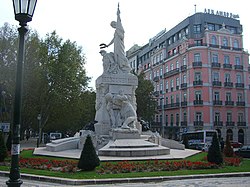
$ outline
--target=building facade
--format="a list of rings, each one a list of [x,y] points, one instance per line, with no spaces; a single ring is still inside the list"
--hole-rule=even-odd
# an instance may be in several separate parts
[[[150,125],[152,129],[158,131],[163,137],[173,139],[180,140],[183,132],[205,129],[214,129],[218,131],[219,136],[225,139],[228,135],[232,141],[238,141],[244,144],[250,144],[250,75],[249,54],[245,51],[243,47],[242,26],[239,20],[232,18],[227,15],[218,15],[207,13],[196,13],[181,22],[169,31],[164,30],[149,40],[149,43],[137,50],[136,56],[133,52],[133,60],[137,59],[139,66],[139,71],[144,71],[147,79],[151,80],[155,86],[154,95],[158,102],[157,112],[154,123]]]

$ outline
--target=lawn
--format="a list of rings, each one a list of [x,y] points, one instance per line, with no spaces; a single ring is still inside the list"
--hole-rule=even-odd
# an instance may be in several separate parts
[[[81,171],[71,172],[51,171],[44,169],[34,169],[21,167],[20,172],[25,173],[39,175],[58,177],[74,179],[92,179],[115,178],[121,178],[144,177],[168,176],[186,175],[205,174],[227,173],[238,172],[250,172],[250,159],[243,159],[240,166],[224,166],[217,168],[213,169],[182,169],[171,171],[158,171],[142,172],[128,172],[126,171],[122,173],[109,173],[99,174],[100,169],[105,167],[105,165],[118,165],[122,162],[101,162],[101,166],[97,167],[95,171]],[[32,150],[26,150],[22,151],[20,156],[24,159],[28,160],[37,159],[41,159],[41,160],[45,159],[49,161],[53,160],[55,162],[65,162],[65,161],[77,163],[79,161],[74,159],[67,159],[52,157],[40,156],[36,156],[32,155]],[[176,163],[183,162],[187,163],[192,162],[204,162],[204,158],[206,157],[207,153],[204,152],[199,154],[189,157],[184,160],[180,161],[172,160],[174,161],[169,161],[169,163],[176,162]],[[0,166],[0,170],[5,171],[9,171],[9,166]],[[128,162],[131,164],[145,164],[146,161],[139,161],[141,162],[135,161],[137,162]],[[156,161],[159,162],[168,163],[166,160],[164,161]],[[156,162],[154,161],[149,161],[148,162]]]

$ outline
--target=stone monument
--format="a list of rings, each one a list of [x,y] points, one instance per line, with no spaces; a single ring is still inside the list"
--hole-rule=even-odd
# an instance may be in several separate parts
[[[123,138],[140,138],[140,125],[137,120],[136,107],[136,102],[135,91],[137,87],[138,83],[138,79],[135,75],[130,73],[131,70],[126,56],[124,44],[124,30],[121,22],[119,5],[118,3],[117,16],[117,21],[112,21],[111,25],[115,30],[113,38],[109,44],[100,44],[102,59],[103,63],[103,71],[102,75],[97,78],[96,83],[96,110],[95,121],[98,121],[95,125],[95,131],[97,135],[104,136],[109,136],[114,138],[112,139]],[[107,52],[103,49],[106,48],[113,44],[114,46],[114,52]]]

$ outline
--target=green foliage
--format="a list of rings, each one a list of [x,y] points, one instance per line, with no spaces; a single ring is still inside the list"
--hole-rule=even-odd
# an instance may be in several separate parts
[[[3,162],[7,156],[7,150],[6,145],[4,141],[3,133],[1,131],[0,134],[0,162]]]
[[[209,148],[207,158],[208,161],[214,163],[218,165],[221,165],[223,162],[223,157],[220,149],[219,142],[216,132],[213,137],[211,146]]]
[[[155,109],[156,109],[157,104],[155,99],[153,95],[154,87],[151,81],[144,78],[145,74],[143,72],[138,75],[137,74],[138,80],[138,87],[135,92],[136,93],[137,111],[137,116],[149,122],[151,122],[153,118],[156,111]]]
[[[96,153],[96,151],[93,145],[90,135],[88,135],[85,142],[83,149],[81,153],[80,159],[78,163],[78,168],[83,170],[86,171],[91,171],[95,169],[95,167],[99,166],[100,165],[100,161]]]
[[[187,136],[184,136],[183,140],[183,144],[184,144],[186,149],[190,148],[189,147],[188,138]]]
[[[227,157],[233,157],[234,156],[234,152],[230,142],[230,140],[228,136],[226,138],[226,145],[223,151],[224,155]]]
[[[11,151],[12,141],[12,133],[10,130],[6,143],[6,147],[8,151]]]

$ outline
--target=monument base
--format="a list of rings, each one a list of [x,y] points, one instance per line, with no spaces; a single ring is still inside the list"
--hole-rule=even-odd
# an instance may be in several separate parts
[[[110,138],[111,136],[113,140],[120,139],[139,139],[140,137],[140,135],[138,129],[126,129],[119,128],[115,129],[112,129],[110,132]]]

